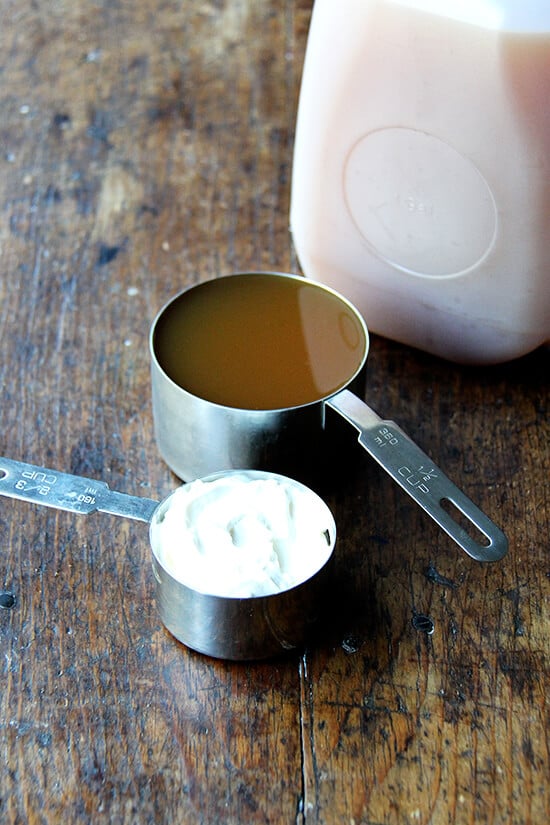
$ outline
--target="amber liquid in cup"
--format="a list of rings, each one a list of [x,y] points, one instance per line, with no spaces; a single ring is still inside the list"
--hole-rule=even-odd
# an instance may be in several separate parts
[[[248,273],[210,280],[181,294],[162,315],[155,329],[154,348],[159,364],[176,384],[196,396],[220,405],[243,409],[272,410],[304,405],[330,396],[346,385],[361,367],[366,353],[366,338],[361,321],[354,309],[336,294],[306,279],[265,273]]]

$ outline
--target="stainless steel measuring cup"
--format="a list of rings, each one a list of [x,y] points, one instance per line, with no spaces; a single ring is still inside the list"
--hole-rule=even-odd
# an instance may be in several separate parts
[[[198,284],[179,293],[160,310],[151,326],[150,343],[153,412],[156,439],[161,456],[179,478],[189,480],[221,470],[244,468],[262,469],[299,477],[300,469],[314,462],[316,457],[327,445],[326,409],[334,410],[356,429],[359,443],[382,467],[404,491],[410,495],[466,553],[477,560],[486,562],[498,560],[506,554],[509,545],[504,534],[433,462],[394,422],[384,420],[358,397],[363,385],[369,340],[366,324],[353,305],[328,287],[300,277],[281,273],[238,273]],[[309,290],[317,290],[341,302],[342,311],[348,318],[353,317],[361,351],[355,368],[345,375],[338,390],[319,397],[308,403],[261,409],[232,406],[195,394],[172,378],[159,342],[163,329],[169,323],[177,330],[176,316],[182,305],[201,290],[216,290],[218,284],[229,278],[249,283],[251,278],[298,280]],[[331,330],[309,328],[308,335],[326,336]],[[213,340],[220,335],[214,321],[207,331]],[[268,373],[257,379],[270,382]],[[292,355],[286,366],[292,369]]]
[[[270,657],[302,645],[310,638],[315,629],[323,609],[336,538],[336,529],[333,517],[325,503],[312,491],[292,479],[284,479],[290,484],[299,486],[318,501],[325,520],[323,524],[327,543],[326,554],[320,565],[309,578],[286,590],[263,596],[251,597],[227,597],[200,591],[187,586],[171,574],[164,563],[155,530],[176,491],[161,501],[112,491],[105,482],[85,478],[6,458],[0,456],[0,495],[79,514],[87,515],[96,511],[148,522],[158,611],[165,627],[180,641],[190,648],[210,656],[230,660],[251,660]],[[267,478],[274,474],[251,470],[247,475],[253,478]],[[202,480],[207,482],[232,473],[214,474]]]

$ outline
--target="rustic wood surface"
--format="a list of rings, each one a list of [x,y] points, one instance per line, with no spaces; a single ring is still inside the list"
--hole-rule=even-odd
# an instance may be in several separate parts
[[[215,661],[185,649],[163,629],[155,612],[146,526],[108,516],[80,517],[7,499],[0,500],[0,822],[5,823],[242,823],[539,825],[549,820],[549,508],[548,351],[540,350],[512,364],[482,369],[459,367],[375,336],[369,358],[368,399],[379,412],[396,420],[508,534],[512,550],[502,563],[486,567],[467,558],[367,459],[327,491],[340,530],[335,578],[324,630],[316,644],[268,663],[238,664]],[[167,494],[177,482],[158,456],[153,438],[149,388],[148,329],[156,310],[184,285],[243,268],[299,271],[287,229],[295,109],[312,2],[299,0],[126,3],[115,0],[0,0],[0,454],[108,481],[114,489],[155,497]]]

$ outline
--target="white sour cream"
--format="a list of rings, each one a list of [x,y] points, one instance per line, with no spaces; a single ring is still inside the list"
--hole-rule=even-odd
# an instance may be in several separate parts
[[[255,471],[236,471],[185,484],[168,497],[155,513],[151,525],[151,545],[156,558],[172,577],[196,591],[218,596],[243,598],[269,595],[289,589],[308,579],[320,569],[331,555],[335,540],[334,520],[326,504],[309,488],[283,476]]]

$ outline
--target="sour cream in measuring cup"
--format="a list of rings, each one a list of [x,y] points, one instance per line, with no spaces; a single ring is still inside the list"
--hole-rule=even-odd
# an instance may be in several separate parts
[[[182,486],[166,499],[154,515],[151,527],[151,540],[153,551],[165,570],[175,579],[191,589],[216,596],[246,598],[270,595],[290,589],[312,577],[331,556],[335,535],[334,521],[326,504],[312,490],[293,480],[272,473],[235,471],[191,482]]]

